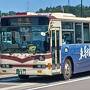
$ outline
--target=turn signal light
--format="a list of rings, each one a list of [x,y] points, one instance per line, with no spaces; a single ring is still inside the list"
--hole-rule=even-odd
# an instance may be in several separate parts
[[[51,69],[52,67],[51,63],[47,63],[49,64],[47,65],[48,69]]]

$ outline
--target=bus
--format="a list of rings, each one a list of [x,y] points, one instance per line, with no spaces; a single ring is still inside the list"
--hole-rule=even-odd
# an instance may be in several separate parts
[[[67,13],[26,13],[28,14],[19,15],[21,14],[10,16],[3,16],[1,17],[0,36],[0,72],[6,74],[12,74],[19,75],[17,76],[21,79],[28,79],[30,75],[37,76],[50,76],[60,74],[60,77],[62,73],[64,79],[67,80],[71,78],[72,74],[74,74],[82,72],[90,71],[90,18],[88,17],[83,18],[81,17],[76,17],[75,15]]]

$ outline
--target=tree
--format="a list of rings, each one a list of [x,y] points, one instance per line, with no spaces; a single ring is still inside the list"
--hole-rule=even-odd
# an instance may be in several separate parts
[[[58,12],[71,13],[75,15],[80,17],[81,15],[81,5],[73,6],[66,6],[68,5],[64,6],[63,7],[63,11],[62,8],[59,4],[59,6],[53,7],[46,7],[46,9],[41,9],[43,8],[39,9],[40,10],[36,12],[42,12],[40,13],[44,12],[48,12],[46,13],[51,12]],[[90,7],[88,6],[82,6],[82,11],[83,17],[90,17]]]
[[[16,13],[17,12],[11,11],[9,11],[9,15],[15,15]]]

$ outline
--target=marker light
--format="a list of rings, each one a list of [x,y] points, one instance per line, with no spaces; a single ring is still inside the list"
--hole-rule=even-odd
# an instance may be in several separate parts
[[[47,65],[48,69],[51,69],[52,67],[51,63],[47,63],[49,64]]]

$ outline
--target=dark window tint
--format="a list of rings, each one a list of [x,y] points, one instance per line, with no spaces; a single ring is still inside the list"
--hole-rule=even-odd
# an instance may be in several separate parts
[[[1,19],[1,25],[4,26],[9,26],[10,24],[10,20],[8,18],[5,18]]]
[[[49,23],[49,19],[46,17],[39,17],[39,25],[48,25]]]

